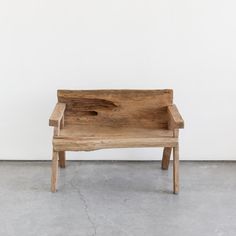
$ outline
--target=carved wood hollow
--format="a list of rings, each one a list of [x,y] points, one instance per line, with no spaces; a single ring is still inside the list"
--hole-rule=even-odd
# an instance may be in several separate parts
[[[68,107],[69,111],[71,107],[72,110],[89,111],[93,111],[98,109],[101,110],[112,110],[118,107],[117,106],[114,102],[105,99],[89,98],[79,98],[71,100],[71,101]]]
[[[97,116],[98,114],[98,112],[96,111],[79,111],[78,114],[78,116]]]

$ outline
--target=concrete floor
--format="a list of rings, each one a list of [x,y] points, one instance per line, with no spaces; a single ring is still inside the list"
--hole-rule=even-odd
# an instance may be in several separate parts
[[[172,195],[172,168],[167,171],[160,170],[160,162],[67,162],[67,168],[60,171],[59,184],[59,191],[53,194],[49,191],[50,187],[50,162],[5,162],[1,161],[0,166],[0,236],[96,236],[171,236],[201,236],[236,236],[236,162],[181,162],[181,191],[179,195]]]

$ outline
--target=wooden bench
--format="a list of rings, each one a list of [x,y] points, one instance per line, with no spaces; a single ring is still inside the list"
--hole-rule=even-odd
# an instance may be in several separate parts
[[[108,148],[154,147],[164,147],[162,162],[162,169],[168,169],[172,148],[173,150],[173,192],[178,194],[179,188],[179,143],[178,139],[179,133],[179,129],[184,127],[184,122],[175,105],[173,105],[173,91],[168,89],[166,90],[57,90],[58,101],[52,114],[49,121],[49,125],[54,127],[52,167],[51,188],[52,193],[56,191],[58,167],[58,161],[61,168],[65,168],[65,151],[89,151]]]

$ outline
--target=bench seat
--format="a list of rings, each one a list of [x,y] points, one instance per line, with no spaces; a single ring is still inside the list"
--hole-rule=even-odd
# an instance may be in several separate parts
[[[176,146],[178,142],[177,138],[173,137],[173,131],[165,129],[157,129],[157,130],[142,128],[128,128],[108,127],[104,127],[101,125],[65,125],[58,136],[54,136],[53,141],[53,146],[55,151],[88,151],[107,148],[120,148],[143,147],[172,147]]]

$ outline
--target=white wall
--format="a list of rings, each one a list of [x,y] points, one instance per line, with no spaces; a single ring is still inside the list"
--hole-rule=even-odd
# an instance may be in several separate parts
[[[125,0],[114,1],[110,0],[65,1],[59,0],[0,0],[0,7],[0,159],[25,159],[29,160],[50,159],[52,130],[48,126],[48,119],[56,101],[56,88],[81,89],[112,88],[173,88],[175,92],[175,101],[182,113],[187,126],[181,133],[181,159],[192,160],[236,160],[236,103],[236,2],[232,0]],[[121,150],[102,150],[97,152],[69,154],[71,158],[94,159],[160,159],[160,152],[155,149],[123,149]]]

